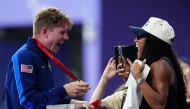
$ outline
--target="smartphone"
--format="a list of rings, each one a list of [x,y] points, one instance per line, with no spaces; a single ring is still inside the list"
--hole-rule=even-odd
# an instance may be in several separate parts
[[[136,61],[134,60],[137,59],[137,53],[138,49],[137,49],[136,45],[116,45],[118,46],[114,46],[115,51],[115,55],[116,67],[117,70],[118,61],[119,59],[118,60],[119,56],[126,58],[124,59],[129,58],[131,61],[132,62]]]

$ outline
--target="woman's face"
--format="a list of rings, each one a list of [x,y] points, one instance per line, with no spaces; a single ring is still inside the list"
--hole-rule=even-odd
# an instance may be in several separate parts
[[[142,36],[137,36],[134,40],[135,43],[137,48],[138,48],[138,50],[137,55],[139,59],[142,54],[145,44],[146,38]]]

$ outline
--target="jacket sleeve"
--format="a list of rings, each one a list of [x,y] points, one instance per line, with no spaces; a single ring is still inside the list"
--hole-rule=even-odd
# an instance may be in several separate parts
[[[36,65],[33,58],[30,55],[32,54],[22,53],[17,53],[19,54],[15,54],[12,58],[14,72],[16,84],[18,92],[19,100],[21,105],[29,109],[33,109],[33,108],[37,109],[38,108],[42,108],[50,104],[55,104],[61,101],[66,101],[61,103],[68,103],[71,101],[67,98],[67,94],[66,91],[63,86],[57,87],[58,88],[53,88],[48,90],[40,91],[36,88],[36,85],[41,81],[37,81],[36,78],[38,74],[36,73],[35,72],[37,66]]]

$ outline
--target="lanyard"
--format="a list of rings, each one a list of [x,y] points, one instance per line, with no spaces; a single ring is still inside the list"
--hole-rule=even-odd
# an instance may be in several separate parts
[[[51,60],[52,58],[52,61],[58,65],[69,77],[76,81],[79,80],[65,65],[56,57],[55,57],[53,53],[48,50],[41,42],[34,38],[33,38],[35,41],[39,49],[43,51]]]

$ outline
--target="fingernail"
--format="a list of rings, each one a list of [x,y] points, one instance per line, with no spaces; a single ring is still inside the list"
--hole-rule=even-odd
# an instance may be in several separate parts
[[[145,59],[142,61],[146,62],[146,59]]]

